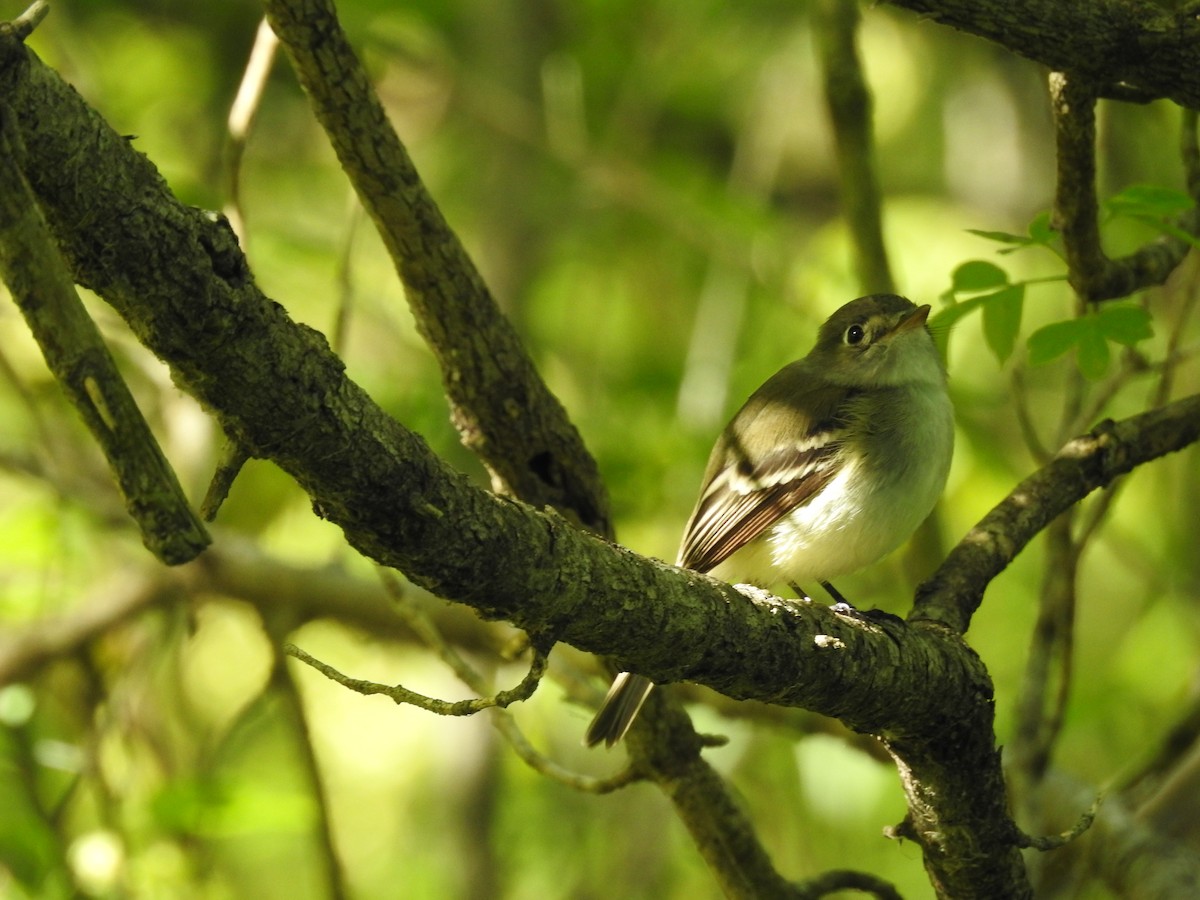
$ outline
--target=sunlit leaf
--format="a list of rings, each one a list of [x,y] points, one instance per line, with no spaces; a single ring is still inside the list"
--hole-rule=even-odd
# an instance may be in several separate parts
[[[985,239],[1008,245],[997,252],[1001,254],[1009,254],[1026,247],[1047,246],[1057,237],[1057,233],[1051,225],[1051,216],[1048,210],[1040,213],[1031,221],[1026,236],[998,230],[967,229],[968,232]]]
[[[1105,200],[1103,205],[1110,214],[1140,217],[1145,216],[1160,218],[1175,216],[1191,208],[1193,203],[1188,194],[1175,189],[1157,185],[1134,185]]]

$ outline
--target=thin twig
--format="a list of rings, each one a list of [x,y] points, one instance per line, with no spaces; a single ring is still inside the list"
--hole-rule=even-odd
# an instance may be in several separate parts
[[[256,117],[276,55],[278,40],[265,18],[259,24],[250,56],[244,69],[243,76],[227,119],[227,172],[226,187],[228,194],[225,211],[230,223],[242,246],[246,246],[247,236],[241,194],[241,182],[242,162],[249,132]]]
[[[820,875],[803,881],[796,885],[795,893],[791,895],[796,900],[816,900],[827,895],[844,891],[854,891],[873,895],[881,900],[902,900],[901,895],[894,885],[878,877],[867,873],[849,870],[830,870]]]
[[[199,514],[205,522],[214,522],[221,506],[227,498],[235,480],[250,457],[249,453],[234,440],[226,438],[222,445],[217,466],[199,508]]]
[[[535,749],[517,725],[511,713],[498,709],[492,713],[493,724],[521,759],[534,770],[564,785],[585,793],[606,794],[647,777],[634,766],[629,766],[609,778],[599,778],[574,772],[556,763]]]
[[[632,765],[612,777],[602,779],[573,772],[558,764],[535,749],[517,725],[511,714],[501,707],[508,704],[496,704],[492,716],[492,723],[522,760],[536,771],[574,789],[589,793],[601,794],[608,793],[647,776]],[[392,572],[379,568],[380,579],[396,603],[397,609],[412,629],[455,673],[470,688],[480,694],[488,693],[489,687],[480,673],[468,664],[458,651],[448,643],[429,617],[409,600],[399,581]],[[545,672],[547,657],[535,649],[535,667],[539,659],[543,662],[537,672],[538,679]],[[531,669],[527,681],[535,672]]]
[[[529,671],[516,687],[489,696],[459,701],[448,701],[426,696],[410,690],[400,685],[388,685],[350,677],[291,643],[284,643],[283,650],[286,654],[303,662],[344,687],[365,696],[374,695],[387,696],[396,703],[412,705],[439,715],[452,716],[466,716],[473,715],[483,710],[497,707],[501,708],[528,699],[535,691],[546,668],[546,656],[536,651]]]
[[[1058,849],[1073,841],[1090,829],[1094,822],[1106,795],[1101,792],[1095,799],[1089,808],[1083,812],[1072,828],[1057,835],[1035,836],[1020,834],[1017,842],[1020,847],[1046,851]]]
[[[13,20],[5,22],[0,22],[0,32],[5,32],[19,41],[27,39],[49,13],[49,4],[44,0],[36,0],[26,10]]]

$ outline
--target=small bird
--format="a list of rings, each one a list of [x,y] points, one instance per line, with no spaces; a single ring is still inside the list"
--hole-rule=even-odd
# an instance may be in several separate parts
[[[889,293],[856,298],[840,308],[820,327],[815,347],[803,358],[783,368],[753,393],[722,432],[712,451],[697,503],[685,529],[676,565],[736,583],[751,583],[766,587],[787,582],[800,596],[809,596],[799,585],[817,581],[840,603],[846,602],[829,581],[875,562],[903,543],[930,513],[944,488],[953,452],[953,412],[947,391],[945,370],[926,323],[931,308]],[[587,747],[603,741],[610,747],[623,737],[653,686],[649,678],[626,672],[617,676],[585,736]]]

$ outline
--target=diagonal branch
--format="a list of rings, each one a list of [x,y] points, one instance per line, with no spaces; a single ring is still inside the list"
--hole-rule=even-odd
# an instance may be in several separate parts
[[[987,586],[1051,520],[1093,491],[1145,463],[1200,441],[1200,395],[1194,395],[1118,422],[1106,421],[1089,433],[1071,440],[1049,463],[1024,480],[962,539],[935,574],[918,589],[918,596],[910,620],[927,619],[943,623],[958,632],[965,632]]]
[[[177,477],[135,401],[99,331],[80,300],[20,166],[24,154],[12,115],[0,98],[0,273],[38,344],[49,369],[104,453],[131,518],[137,523],[144,545],[166,564],[180,564],[192,559],[211,543],[208,532],[189,503]]]
[[[314,110],[368,214],[372,218],[399,273],[417,323],[439,361],[456,424],[465,442],[493,472],[495,488],[539,506],[548,504],[576,516],[584,526],[611,537],[607,498],[594,461],[560,404],[543,383],[510,322],[501,313],[469,256],[423,185],[411,159],[390,124],[365,71],[338,22],[331,0],[266,0],[267,19],[282,42]]]

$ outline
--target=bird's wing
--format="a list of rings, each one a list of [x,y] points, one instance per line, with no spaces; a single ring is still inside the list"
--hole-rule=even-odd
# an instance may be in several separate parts
[[[750,399],[734,419],[742,434],[750,426],[767,439],[761,443],[772,449],[760,454],[738,444],[727,429],[713,450],[701,495],[685,530],[678,565],[706,573],[764,533],[773,523],[808,501],[837,475],[838,455],[847,430],[846,412],[855,392],[848,390],[826,391],[819,407],[809,397],[780,395],[774,378]],[[797,418],[797,411],[803,409],[813,414]]]

